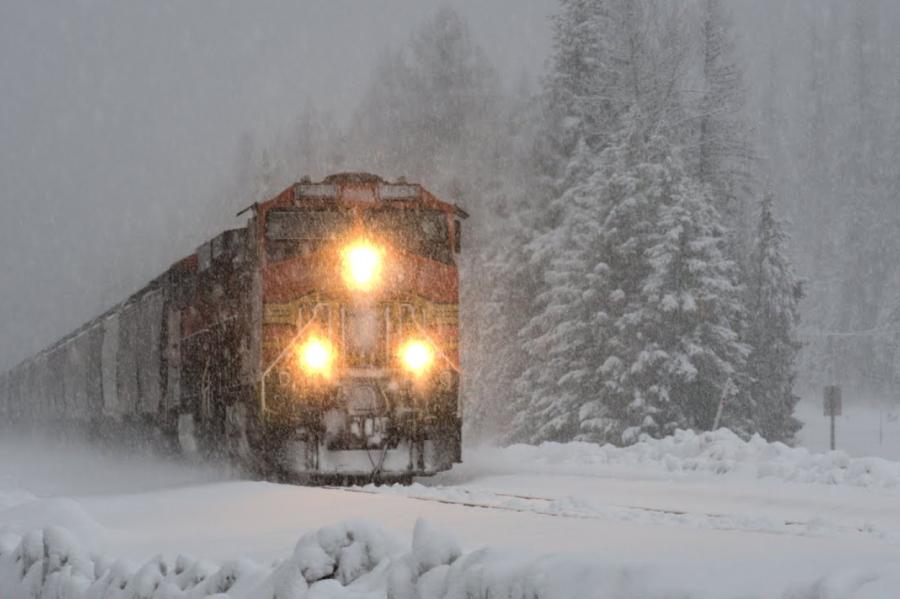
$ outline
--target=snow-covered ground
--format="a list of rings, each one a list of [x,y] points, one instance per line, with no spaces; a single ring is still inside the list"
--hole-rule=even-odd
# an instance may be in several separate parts
[[[300,487],[228,479],[221,469],[188,466],[136,456],[112,456],[77,447],[0,439],[0,598],[30,597],[36,586],[67,591],[52,597],[201,597],[224,591],[229,597],[666,597],[888,598],[900,596],[900,463],[814,452],[755,441],[745,443],[722,431],[704,435],[686,434],[621,450],[584,444],[469,450],[463,466],[414,486],[344,490]]]

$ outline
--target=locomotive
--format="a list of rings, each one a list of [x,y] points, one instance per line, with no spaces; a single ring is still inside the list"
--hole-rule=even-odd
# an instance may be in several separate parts
[[[246,226],[220,233],[122,302],[0,377],[0,419],[15,423],[85,428],[94,431],[149,431],[191,457],[223,453],[236,462],[272,476],[316,484],[367,481],[404,481],[445,470],[461,460],[461,418],[459,400],[458,254],[465,211],[402,179],[392,183],[368,173],[341,173],[314,183],[306,177],[267,201],[249,206]]]

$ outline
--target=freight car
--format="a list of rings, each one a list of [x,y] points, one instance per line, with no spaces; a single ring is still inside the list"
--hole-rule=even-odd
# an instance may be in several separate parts
[[[464,210],[438,199],[418,184],[391,182],[367,173],[343,173],[312,183],[307,177],[266,202],[253,204],[245,227],[224,232],[200,246],[132,296],[0,377],[0,419],[24,425],[60,425],[97,431],[149,431],[189,455],[226,454],[232,460],[270,475],[314,483],[371,480],[406,480],[444,470],[460,460],[457,257]]]

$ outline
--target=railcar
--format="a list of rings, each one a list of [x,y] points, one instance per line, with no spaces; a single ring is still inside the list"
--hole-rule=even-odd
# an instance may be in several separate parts
[[[79,427],[97,431],[149,431],[189,455],[224,454],[236,462],[271,475],[313,483],[409,479],[448,469],[461,457],[461,418],[459,400],[458,256],[464,210],[442,201],[418,184],[388,181],[367,173],[343,173],[315,182],[305,178],[271,199],[249,207],[246,226],[221,233],[178,262],[133,295],[0,377],[0,419],[25,425]]]

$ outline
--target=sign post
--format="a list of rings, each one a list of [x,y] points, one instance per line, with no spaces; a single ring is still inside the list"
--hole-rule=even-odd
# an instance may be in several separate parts
[[[841,387],[836,385],[829,385],[824,388],[824,415],[830,417],[830,449],[834,451],[836,447],[835,430],[835,420],[836,416],[840,416],[842,412],[842,400]]]

